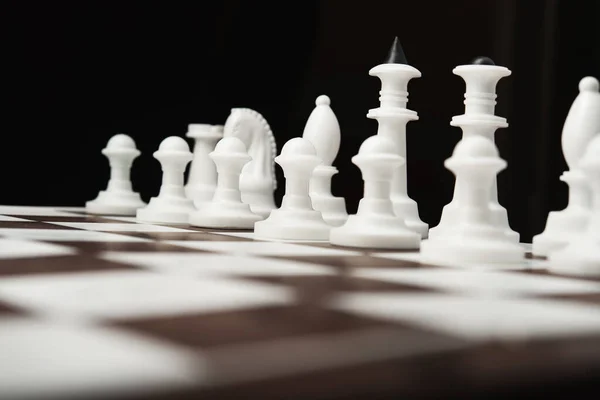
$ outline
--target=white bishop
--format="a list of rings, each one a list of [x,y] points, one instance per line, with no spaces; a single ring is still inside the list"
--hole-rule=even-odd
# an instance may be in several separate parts
[[[311,142],[315,149],[318,157],[322,159],[322,164],[316,167],[310,182],[309,191],[313,208],[321,212],[324,220],[332,226],[341,226],[348,217],[344,198],[333,196],[331,190],[331,178],[339,172],[332,164],[338,153],[340,145],[340,127],[337,119],[330,106],[330,97],[321,94],[316,100],[316,106],[307,120],[302,137]]]
[[[563,248],[549,254],[550,270],[555,273],[561,273],[572,275],[600,277],[600,131],[592,141],[580,162],[579,167],[586,178],[588,186],[592,193],[592,205],[589,219],[584,230],[580,234],[571,236],[569,243]]]
[[[574,235],[578,235],[585,229],[590,213],[591,198],[585,175],[579,168],[579,162],[592,138],[600,131],[600,100],[599,83],[597,79],[592,77],[584,77],[579,84],[579,94],[571,106],[563,127],[562,136],[562,148],[564,156],[569,168],[560,178],[569,185],[569,204],[564,210],[551,212],[548,217],[544,232],[534,237],[532,249],[533,254],[539,256],[547,256],[552,252],[565,246]]]

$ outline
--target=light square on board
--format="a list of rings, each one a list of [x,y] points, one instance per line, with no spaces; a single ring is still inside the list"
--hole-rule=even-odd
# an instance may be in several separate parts
[[[74,254],[76,251],[69,247],[51,243],[15,239],[5,238],[0,238],[0,260],[3,260],[19,258],[42,257]]]
[[[462,270],[438,268],[426,269],[388,269],[358,268],[353,271],[353,275],[359,277],[413,285],[459,294],[487,296],[523,296],[600,293],[600,282],[595,282],[540,275],[529,275],[511,272],[499,271]]]
[[[446,268],[469,269],[503,270],[519,270],[542,269],[547,268],[547,262],[544,260],[525,258],[525,253],[522,261],[518,263],[485,263],[469,264],[458,262],[449,261],[445,262],[441,261],[437,262],[425,261],[420,252],[373,252],[372,255],[379,257],[403,261],[407,261],[437,266]]]
[[[201,353],[190,354],[167,343],[149,339],[123,330],[74,324],[70,325],[37,320],[12,318],[0,320],[0,398],[6,399],[13,398],[84,398],[92,393],[96,395],[112,395],[126,393],[154,393],[158,391],[179,389],[206,382],[206,365]]]
[[[31,229],[8,229],[0,228],[0,236],[29,240],[33,240],[59,242],[140,242],[149,240],[128,235],[123,235],[105,232],[100,232],[71,229],[55,229],[51,230]]]
[[[0,214],[14,216],[72,216],[73,214],[69,212],[60,210],[56,208],[52,207],[25,206],[0,206]]]
[[[225,276],[229,275],[246,276],[267,275],[274,276],[329,275],[334,274],[335,270],[327,266],[290,261],[248,256],[230,255],[209,253],[177,252],[164,252],[160,253],[144,252],[133,253],[129,252],[106,252],[97,256],[101,259],[133,265],[150,270],[162,273],[185,276]]]
[[[27,221],[20,221],[0,222],[0,230],[18,229],[39,230],[46,230],[75,229],[73,228],[61,227],[57,225],[50,223],[41,222],[36,220],[31,220]]]
[[[128,235],[151,240],[168,242],[179,241],[191,241],[189,242],[200,241],[204,242],[213,241],[218,241],[222,242],[226,241],[233,242],[251,241],[252,240],[238,237],[226,236],[204,231],[189,230],[184,232],[134,232],[128,233]]]
[[[188,230],[167,226],[147,224],[116,223],[106,222],[107,223],[81,222],[54,222],[52,224],[66,227],[91,231],[110,232],[125,232],[123,233],[132,232],[191,232]]]
[[[342,294],[331,300],[330,305],[333,309],[341,310],[375,318],[413,324],[421,328],[442,332],[466,339],[487,341],[492,340],[514,340],[569,337],[576,335],[596,334],[600,335],[600,309],[587,305],[582,305],[560,301],[535,298],[510,298],[440,294],[415,293],[403,294],[385,293],[361,294]]]
[[[87,215],[80,215],[74,214],[69,216],[27,216],[26,218],[37,221],[47,223],[63,222],[67,223],[72,222],[85,222],[106,223],[112,221],[101,216]],[[52,225],[56,227],[58,225]]]
[[[241,255],[283,256],[334,256],[357,255],[361,252],[329,248],[324,248],[305,246],[299,244],[272,242],[244,241],[243,242],[215,241],[207,242],[201,241],[169,241],[168,243],[197,249],[222,253]]]
[[[31,222],[31,220],[26,219],[22,218],[5,215],[0,215],[0,223],[7,222]]]
[[[232,309],[240,309],[266,305],[286,304],[293,300],[293,293],[286,289],[273,285],[219,278],[190,279],[185,277],[141,271],[104,271],[96,272],[10,278],[0,279],[0,300],[47,315],[75,320],[121,319],[208,312],[215,312]]]

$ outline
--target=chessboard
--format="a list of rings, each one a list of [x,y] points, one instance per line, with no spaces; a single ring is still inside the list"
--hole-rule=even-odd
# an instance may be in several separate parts
[[[483,265],[467,268],[460,265],[429,265],[420,262],[419,252],[373,251],[337,247],[316,242],[280,242],[254,239],[252,231],[209,231],[197,228],[136,223],[133,217],[87,216],[83,208],[0,206],[0,398],[163,398],[323,399],[443,398],[544,393],[577,397],[577,389],[597,387],[600,375],[600,280],[556,276],[546,272],[546,261],[529,256],[522,265]]]

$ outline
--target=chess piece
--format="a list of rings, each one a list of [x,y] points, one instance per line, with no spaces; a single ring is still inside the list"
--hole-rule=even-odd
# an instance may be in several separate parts
[[[228,229],[252,229],[255,222],[264,218],[253,213],[248,205],[242,202],[239,187],[240,175],[243,167],[251,160],[242,141],[235,137],[227,137],[220,140],[209,156],[214,161],[218,175],[218,182],[212,200],[205,203],[190,215],[190,225],[201,227]]]
[[[302,137],[310,141],[315,148],[318,157],[322,160],[322,164],[317,166],[310,181],[309,190],[313,208],[321,212],[324,220],[332,226],[341,226],[348,217],[344,198],[334,196],[331,192],[331,178],[339,172],[332,164],[339,150],[340,142],[340,127],[337,119],[330,106],[330,100],[328,96],[322,95],[316,98],[316,106],[307,120]]]
[[[127,216],[134,216],[138,208],[144,207],[146,203],[142,201],[140,195],[132,190],[132,184],[130,178],[130,172],[133,162],[140,154],[132,138],[124,134],[117,134],[109,140],[106,147],[102,150],[102,154],[108,158],[111,171],[106,191],[100,191],[97,198],[86,203],[86,212],[92,214],[116,215]]]
[[[262,115],[255,111],[247,108],[233,108],[224,125],[224,137],[234,136],[242,140],[252,160],[244,166],[240,178],[240,187],[242,202],[249,204],[253,212],[265,218],[270,214],[271,210],[275,209],[274,192],[277,187],[275,172],[274,158],[278,152],[274,136],[269,125]]]
[[[450,125],[462,128],[464,138],[472,136],[481,136],[494,141],[496,129],[509,127],[506,119],[495,115],[496,96],[496,87],[501,78],[511,75],[511,70],[501,66],[496,66],[492,60],[486,57],[477,57],[470,64],[457,66],[452,72],[464,79],[466,85],[465,98],[465,114],[453,117]],[[494,175],[490,195],[490,205],[495,223],[506,231],[507,236],[518,244],[520,238],[519,234],[510,228],[507,210],[499,204],[497,190],[497,179]],[[455,216],[458,211],[454,200],[444,207],[439,225],[429,230],[429,237],[434,237],[444,229],[453,229]],[[457,191],[462,190],[456,186]]]
[[[188,145],[184,139],[176,136],[165,138],[161,143],[158,150],[152,155],[160,162],[163,174],[162,183],[159,194],[157,197],[151,199],[147,207],[137,210],[137,220],[141,222],[163,224],[188,225],[189,214],[195,210],[192,200],[186,197],[183,183],[185,168],[192,158],[192,154],[189,149]]]
[[[524,249],[507,235],[503,227],[497,225],[490,206],[490,193],[494,176],[506,167],[506,162],[500,158],[496,147],[490,139],[477,135],[473,135],[465,138],[458,143],[451,158],[445,161],[445,166],[455,174],[457,183],[455,195],[457,210],[454,218],[452,230],[442,230],[435,236],[421,244],[421,253],[423,262],[441,263],[452,262],[468,264],[517,263],[524,259]]]
[[[591,191],[592,205],[586,228],[579,234],[571,235],[568,244],[561,248],[550,253],[548,258],[550,262],[549,270],[554,273],[581,276],[600,277],[600,130],[592,140],[583,157],[578,164],[578,170],[583,173]]]
[[[320,212],[313,209],[309,193],[309,184],[313,171],[321,162],[313,145],[308,140],[301,138],[293,138],[285,144],[280,155],[274,160],[282,167],[286,181],[286,188],[281,207],[272,211],[268,218],[255,224],[254,231],[257,237],[286,240],[328,241],[331,226],[324,221]]]
[[[407,87],[410,80],[422,76],[419,70],[407,64],[404,53],[396,36],[385,63],[376,66],[369,71],[369,75],[378,77],[381,81],[380,102],[380,107],[369,111],[367,117],[371,119],[376,119],[378,123],[378,135],[389,138],[395,143],[399,156],[406,161],[406,127],[409,121],[418,120],[418,114],[414,111],[407,109],[408,95]],[[429,229],[427,224],[420,220],[417,203],[408,196],[407,189],[407,179],[406,162],[397,168],[392,182],[391,197],[396,215],[402,218],[410,229],[420,234],[422,238],[427,238]]]
[[[330,233],[330,242],[335,245],[368,248],[395,249],[420,249],[421,235],[409,229],[402,218],[395,215],[390,197],[392,177],[399,164],[404,163],[391,139],[376,135],[365,140],[361,146],[357,155],[352,158],[352,162],[360,168],[364,182],[364,197],[360,201],[357,213],[350,216],[343,226],[333,228]]]
[[[200,208],[202,203],[210,201],[212,199],[216,186],[217,178],[217,174],[214,163],[209,156],[209,153],[213,151],[217,142],[223,137],[223,125],[189,124],[186,136],[194,140],[193,157],[190,167],[187,185],[185,187],[185,191],[188,198],[193,200],[196,206]]]
[[[584,230],[590,215],[591,199],[590,189],[587,185],[584,173],[578,168],[578,164],[593,136],[600,132],[600,102],[599,83],[597,79],[592,77],[584,77],[579,84],[579,94],[573,103],[565,120],[562,133],[562,149],[568,168],[560,178],[569,185],[569,202],[566,208],[561,211],[554,211],[549,214],[544,232],[533,238],[532,253],[537,256],[547,256],[552,252],[565,246],[571,239],[573,235],[578,235]]]

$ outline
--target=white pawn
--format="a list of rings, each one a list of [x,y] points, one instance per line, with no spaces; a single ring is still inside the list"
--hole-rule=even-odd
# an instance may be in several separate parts
[[[332,226],[340,226],[347,220],[348,216],[344,198],[332,196],[331,187],[332,177],[339,171],[332,164],[338,154],[340,143],[340,127],[337,119],[330,106],[330,98],[324,94],[316,98],[316,106],[307,120],[302,137],[310,141],[315,148],[318,157],[322,159],[322,164],[316,167],[309,186],[309,191],[313,208],[321,212],[324,220]]]
[[[241,170],[251,159],[243,142],[236,137],[230,136],[222,139],[218,142],[214,150],[209,155],[216,165],[217,177],[217,186],[212,201],[203,203],[201,207],[190,215],[190,224],[199,227],[230,229],[253,229],[254,223],[264,218],[252,212],[249,205],[242,202],[239,186]]]
[[[142,201],[140,195],[132,190],[132,184],[130,178],[130,172],[133,161],[140,155],[140,151],[136,148],[135,143],[132,138],[124,134],[117,134],[109,140],[106,147],[102,150],[102,154],[108,158],[111,171],[110,178],[106,190],[99,193],[97,198],[86,203],[86,212],[95,214],[134,216],[138,208],[144,207],[146,203]]]
[[[189,124],[186,136],[194,140],[193,153],[193,157],[190,166],[187,185],[185,187],[186,194],[188,198],[192,199],[197,207],[204,202],[207,202],[211,200],[215,190],[217,179],[217,173],[213,162],[208,155],[214,149],[216,144],[223,136],[223,125]]]
[[[150,200],[148,206],[137,211],[137,220],[141,222],[164,224],[187,225],[189,220],[189,214],[195,210],[192,200],[188,199],[185,195],[184,184],[184,173],[187,165],[192,159],[192,154],[186,141],[182,138],[175,136],[164,139],[161,143],[158,150],[153,155],[161,164],[163,175],[161,188],[158,196]]]
[[[567,208],[549,213],[544,231],[533,238],[532,247],[532,254],[539,256],[548,256],[551,252],[559,249],[567,245],[572,237],[578,235],[585,229],[590,213],[590,192],[583,172],[579,170],[578,164],[591,140],[600,130],[600,86],[598,80],[593,77],[584,77],[579,84],[579,94],[572,104],[564,123],[562,134],[562,149],[565,160],[568,166],[568,170],[564,172],[560,179],[567,183],[569,187],[569,196]]]
[[[365,140],[361,146],[357,155],[352,158],[352,162],[360,168],[364,182],[364,196],[361,200],[356,215],[351,215],[343,226],[334,228],[330,231],[330,242],[336,245],[369,248],[394,249],[420,249],[421,235],[408,228],[402,218],[395,215],[390,197],[392,180],[395,172],[404,162],[392,140],[381,136],[377,135]]]
[[[506,162],[500,158],[496,147],[491,140],[482,136],[471,136],[465,138],[458,143],[451,157],[444,163],[456,176],[456,199],[457,211],[454,221],[453,229],[443,231],[421,244],[421,252],[423,261],[447,263],[445,262],[470,263],[518,263],[524,259],[524,249],[506,234],[505,228],[496,223],[489,201],[494,177],[506,167]]]
[[[598,133],[592,141],[580,162],[579,167],[585,175],[592,194],[592,206],[590,216],[586,228],[581,234],[573,236],[565,247],[550,253],[549,257],[550,265],[549,270],[554,273],[559,273],[578,276],[600,277],[600,133]]]
[[[286,181],[285,194],[280,208],[272,211],[268,218],[255,224],[254,231],[257,237],[285,240],[296,240],[327,241],[331,227],[325,222],[320,212],[313,209],[309,193],[309,183],[314,169],[321,163],[321,159],[317,156],[315,148],[308,140],[301,138],[293,138],[284,145],[280,155],[275,158],[275,162],[282,167]]]

